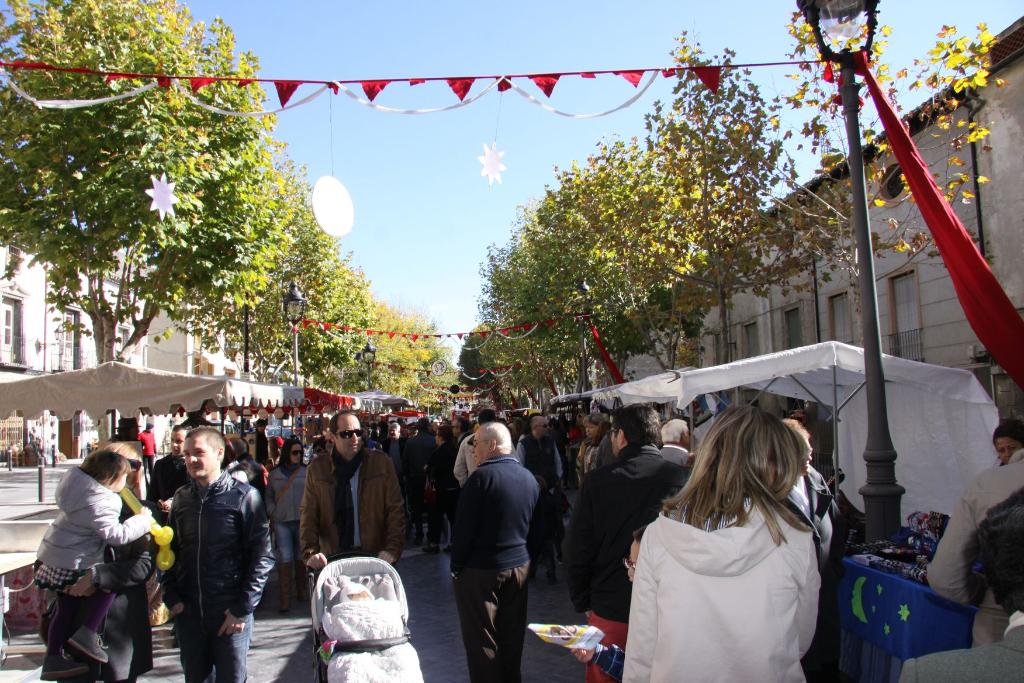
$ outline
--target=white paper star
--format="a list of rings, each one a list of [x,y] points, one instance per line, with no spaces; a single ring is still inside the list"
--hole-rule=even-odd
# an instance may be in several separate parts
[[[168,183],[166,173],[163,173],[159,179],[152,175],[153,188],[144,192],[153,199],[150,210],[155,210],[159,212],[162,221],[166,214],[174,216],[173,204],[177,203],[179,200],[174,194],[175,183]]]
[[[505,152],[496,150],[496,143],[493,141],[491,146],[483,145],[483,155],[478,158],[482,165],[481,176],[486,176],[488,180],[489,186],[492,186],[495,180],[501,185],[501,173],[507,169],[501,160]]]

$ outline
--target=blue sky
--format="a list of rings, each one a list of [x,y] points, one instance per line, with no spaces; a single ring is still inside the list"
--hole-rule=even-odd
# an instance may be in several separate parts
[[[512,92],[491,94],[459,111],[418,116],[379,113],[362,107],[343,96],[327,97],[280,115],[276,136],[288,144],[289,157],[308,167],[310,180],[332,173],[348,187],[355,206],[356,224],[341,246],[370,277],[375,293],[389,302],[427,314],[446,332],[468,330],[474,324],[480,287],[479,269],[488,244],[507,241],[520,206],[541,195],[554,169],[586,157],[602,137],[640,135],[644,116],[656,99],[671,100],[671,80],[660,79],[635,106],[602,119],[573,121],[544,112]],[[222,16],[236,32],[239,48],[259,55],[264,78],[370,79],[639,68],[670,65],[675,36],[685,29],[711,54],[731,46],[740,62],[783,60],[790,45],[785,27],[794,1],[705,2],[656,0],[626,3],[603,0],[520,1],[513,3],[393,0],[371,2],[198,0],[187,3],[198,20]],[[1021,16],[1020,1],[882,0],[879,20],[893,27],[887,60],[898,68],[925,54],[943,23],[957,25],[964,33],[983,20],[995,34]],[[549,103],[572,112],[602,111],[630,97],[634,89],[620,77],[606,76],[594,80],[562,79]],[[457,101],[445,84],[391,85],[375,100],[378,104],[412,108],[444,106]],[[492,188],[481,175],[477,157],[494,136],[508,169]],[[767,95],[787,89],[786,68],[761,69],[754,75]]]

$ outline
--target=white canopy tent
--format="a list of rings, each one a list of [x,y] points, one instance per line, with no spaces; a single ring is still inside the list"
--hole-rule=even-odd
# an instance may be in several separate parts
[[[363,401],[364,405],[367,410],[372,410],[377,409],[381,406],[388,408],[413,407],[413,402],[406,398],[400,396],[388,394],[382,391],[376,390],[354,393],[353,396]]]
[[[901,503],[904,514],[917,510],[952,512],[964,488],[976,474],[996,462],[990,436],[998,423],[997,407],[970,371],[927,364],[884,355],[883,362],[890,429],[897,456],[896,477],[907,490]],[[657,375],[607,389],[594,397],[604,403],[664,402],[667,394],[674,390],[677,407],[684,408],[700,395],[741,387],[759,389],[778,395],[813,401],[828,408],[838,407],[839,421],[834,423],[839,465],[847,475],[842,488],[850,499],[859,498],[858,489],[867,482],[862,455],[866,440],[866,402],[864,390],[864,350],[837,342],[826,342],[746,359],[719,366]]]
[[[46,410],[62,419],[69,419],[80,410],[97,420],[112,409],[126,415],[134,415],[138,413],[167,414],[180,407],[188,411],[198,410],[209,400],[219,407],[236,408],[246,407],[270,409],[301,405],[305,399],[302,387],[256,383],[227,377],[197,376],[136,367],[118,362],[107,362],[95,368],[29,377],[5,383],[0,394],[0,417],[19,411],[28,419],[36,419]]]

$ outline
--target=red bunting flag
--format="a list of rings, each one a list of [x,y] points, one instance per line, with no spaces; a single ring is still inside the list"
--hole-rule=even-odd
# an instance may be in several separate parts
[[[464,333],[457,333],[457,336],[459,340],[462,340],[464,336]]]
[[[166,88],[170,87],[171,83],[171,79],[166,76],[160,76],[156,79],[159,87]]]
[[[619,71],[613,72],[617,75],[619,75],[626,79],[629,83],[635,87],[637,87],[644,74],[644,70],[630,70],[628,71]]]
[[[397,332],[391,331],[388,333],[389,338],[393,339],[395,337],[396,333]]]
[[[412,334],[411,336],[411,340],[414,342],[418,340],[419,336],[418,334]]]
[[[544,321],[545,326],[546,325],[550,328],[554,326],[556,320],[552,319],[548,319]]]
[[[721,68],[716,66],[701,66],[692,68],[693,73],[697,76],[706,87],[717,95],[719,89],[721,77]]]
[[[497,90],[500,92],[504,92],[510,89],[512,86],[511,80],[503,76],[498,79]]]
[[[385,80],[375,80],[373,81],[362,81],[361,84],[363,90],[368,100],[372,102],[375,98],[391,81]]]
[[[195,94],[202,88],[213,83],[215,79],[207,77],[197,77],[188,79],[192,93]]]
[[[246,87],[250,85],[255,82],[255,79],[240,79],[235,83],[239,87]]]
[[[674,77],[678,75],[678,69],[667,68],[666,69],[662,69],[662,73],[663,77],[668,78]]]
[[[425,79],[410,79],[407,83],[411,86],[413,86],[425,83]]]
[[[446,80],[452,90],[458,97],[460,101],[463,101],[471,88],[475,79],[471,78],[454,78]]]
[[[339,93],[339,82],[331,82],[327,84],[327,87],[331,89],[332,93],[336,95]]]
[[[489,333],[490,332],[486,330],[482,330],[475,333],[478,334],[482,337],[480,338],[486,339],[486,338]]]
[[[303,83],[300,81],[273,81],[278,94],[281,107],[285,107],[298,87]]]
[[[547,97],[550,97],[559,78],[559,75],[554,74],[531,76],[530,78]]]
[[[594,79],[596,78],[596,74],[592,72],[582,72],[578,75],[582,78],[587,79]]]
[[[130,74],[117,72],[118,73],[108,73],[105,78],[105,82],[109,83],[116,80],[133,78]]]

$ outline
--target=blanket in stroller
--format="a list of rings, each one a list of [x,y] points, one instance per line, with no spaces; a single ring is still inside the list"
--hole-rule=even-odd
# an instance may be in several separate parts
[[[423,683],[416,650],[407,642],[378,651],[344,651],[347,643],[400,638],[406,634],[400,603],[383,597],[375,599],[367,586],[340,576],[328,590],[337,601],[322,618],[322,627],[335,648],[328,665],[328,682],[333,683]]]

